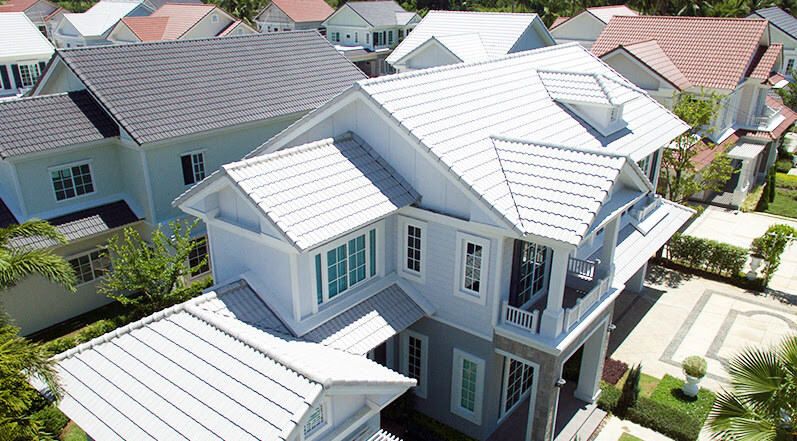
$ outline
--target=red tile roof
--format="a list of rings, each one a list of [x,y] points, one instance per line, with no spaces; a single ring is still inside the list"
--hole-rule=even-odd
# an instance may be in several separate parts
[[[0,12],[23,12],[35,4],[39,0],[10,0],[0,5]]]
[[[753,19],[680,17],[651,16],[615,16],[609,22],[590,50],[599,57],[620,46],[655,39],[673,63],[693,85],[730,90],[734,89],[745,75],[747,67],[757,50],[768,24],[767,20]]]
[[[219,8],[213,5],[178,3],[167,3],[147,17],[127,17],[120,19],[142,42],[174,40],[178,39],[197,24],[198,22],[212,11]]]
[[[750,78],[754,78],[766,80],[770,77],[773,70],[775,64],[782,52],[783,44],[772,44],[767,47],[763,46],[759,46],[746,76]]]
[[[552,30],[563,23],[570,19],[570,17],[562,16],[556,18],[549,28],[549,30]]]
[[[276,6],[295,22],[309,22],[322,21],[329,17],[335,10],[323,0],[272,0],[272,3]]]
[[[691,83],[686,77],[670,59],[655,39],[624,45],[620,45],[616,50],[623,50],[625,51],[669,82],[680,91],[691,87]]]

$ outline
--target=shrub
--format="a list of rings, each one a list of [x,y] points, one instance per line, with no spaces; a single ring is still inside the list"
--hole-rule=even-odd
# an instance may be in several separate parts
[[[762,270],[765,282],[768,283],[780,264],[781,256],[785,249],[797,235],[797,230],[790,226],[783,224],[779,224],[770,226],[764,235],[753,240],[751,247],[752,251],[758,255],[762,256],[764,260],[764,267]]]
[[[396,399],[389,405],[382,410],[381,414],[386,418],[399,422],[405,422],[412,414],[415,407],[415,394],[413,389],[409,389],[409,390]]]
[[[69,421],[69,418],[60,411],[56,406],[51,404],[36,412],[31,416],[33,420],[38,421],[46,432],[53,435],[58,436]]]
[[[80,341],[80,343],[88,342],[95,338],[105,334],[112,331],[117,328],[116,324],[110,320],[100,320],[86,327],[78,333],[78,338]]]
[[[778,159],[774,165],[774,168],[778,171],[776,172],[784,173],[788,173],[788,172],[792,167],[792,161],[788,159]]]
[[[747,259],[748,249],[712,240],[689,236],[676,233],[669,241],[667,247],[667,256],[671,260],[695,269],[705,270],[717,274],[733,277],[741,272]]]
[[[681,389],[685,381],[676,378],[670,375],[665,376],[651,395],[651,399],[670,408],[682,413],[688,417],[695,419],[700,426],[704,423],[713,405],[716,398],[715,394],[707,389],[701,388],[697,396],[693,398],[685,396]]]
[[[602,380],[615,386],[628,369],[628,365],[624,362],[616,360],[610,358],[606,358],[602,375]]]
[[[412,416],[412,423],[425,431],[431,433],[434,437],[427,437],[423,435],[416,437],[422,439],[434,439],[444,441],[475,441],[474,439],[445,424],[419,412],[414,412]],[[416,432],[418,427],[413,427],[409,424],[407,428],[409,432]]]
[[[597,402],[597,406],[601,409],[607,412],[615,412],[621,393],[620,389],[614,385],[605,381],[601,381],[601,389],[602,391]]]
[[[677,441],[693,441],[697,439],[703,422],[678,410],[653,400],[652,398],[640,397],[634,406],[628,409],[625,414],[626,418],[636,423],[654,430],[672,438]]]
[[[700,379],[706,375],[707,367],[707,363],[705,359],[697,355],[693,355],[688,357],[684,359],[682,363],[682,367],[686,375]]]
[[[636,403],[639,397],[640,389],[639,381],[641,376],[641,363],[630,369],[625,382],[623,385],[620,397],[616,407],[619,414],[623,414]]]
[[[65,336],[52,341],[48,343],[44,344],[44,349],[52,355],[58,354],[77,346],[78,342],[76,338],[71,336]]]

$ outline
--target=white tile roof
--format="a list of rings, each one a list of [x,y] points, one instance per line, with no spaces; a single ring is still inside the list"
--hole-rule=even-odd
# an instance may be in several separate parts
[[[455,41],[444,41],[441,37],[457,36],[466,33],[479,37],[482,46],[476,46],[475,51],[487,53],[487,57],[494,58],[505,55],[509,52],[520,37],[531,25],[538,14],[522,14],[484,12],[430,11],[411,32],[395,49],[385,61],[393,64],[426,42],[434,36],[464,61],[475,61],[479,59],[470,58],[474,49],[464,50],[461,43],[465,42],[460,38]],[[456,50],[449,43],[457,46]]]
[[[348,133],[334,139],[331,138],[266,155],[226,165],[222,168],[298,249],[305,250],[374,221],[412,203],[419,197],[417,192],[369,146],[355,135]]]
[[[84,13],[68,13],[64,14],[64,18],[70,22],[82,36],[101,36],[121,19],[138,7],[144,1],[115,1],[104,0],[98,2]]]
[[[552,99],[562,102],[596,104],[604,106],[618,106],[639,97],[641,92],[638,88],[616,80],[611,77],[601,74],[590,74],[574,72],[559,72],[538,70],[538,74],[542,82]]]
[[[767,144],[743,142],[740,142],[729,150],[727,154],[729,158],[736,159],[754,159],[763,151]]]
[[[487,60],[489,57],[480,34],[472,34],[447,35],[436,37],[430,37],[442,45],[462,61],[466,62]]]
[[[51,56],[54,51],[54,47],[30,20],[24,12],[8,12],[4,13],[0,13],[0,46],[0,59],[7,58],[11,58],[22,59],[28,57],[42,58]]]
[[[188,439],[270,440],[289,439],[295,432],[301,419],[317,401],[325,388],[336,386],[395,388],[397,392],[412,386],[415,382],[366,358],[313,343],[287,340],[257,329],[236,319],[212,313],[198,306],[217,296],[211,292],[100,337],[58,356],[56,368],[66,394],[58,407],[93,438],[107,441],[128,439],[145,440]]]
[[[511,200],[511,192],[504,176],[492,138],[496,136],[550,145],[576,146],[580,149],[630,157],[634,162],[648,156],[686,130],[688,126],[653,99],[638,89],[578,44],[567,44],[520,53],[487,62],[458,64],[366,80],[358,83],[362,89],[440,161],[454,173],[481,198],[488,202],[494,211],[523,233],[527,233]],[[604,136],[572,113],[567,107],[554,101],[538,74],[538,70],[573,72],[602,75],[623,90],[617,98],[625,102],[623,116],[626,127],[608,136]],[[556,240],[575,241],[578,235],[577,230],[549,228],[546,233]],[[584,85],[574,81],[570,87],[578,89]]]

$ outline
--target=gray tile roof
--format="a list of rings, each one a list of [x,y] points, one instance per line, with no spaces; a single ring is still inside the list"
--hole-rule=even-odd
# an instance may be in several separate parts
[[[72,69],[136,142],[140,144],[312,110],[366,76],[315,31],[295,31],[234,37],[105,46],[57,50],[57,55]]]
[[[118,126],[86,90],[52,95],[47,95],[0,102],[0,157],[5,158],[98,140],[119,135]]]
[[[759,18],[768,19],[770,23],[784,32],[796,40],[797,40],[797,18],[796,18],[785,11],[778,7],[771,7],[757,10],[748,18]]]
[[[87,209],[49,219],[48,222],[56,227],[70,242],[76,240],[128,225],[139,220],[138,216],[133,212],[124,200]],[[11,242],[16,247],[26,247],[32,249],[39,249],[57,245],[59,244],[53,241],[38,236],[24,239],[17,239]]]
[[[374,27],[390,26],[394,26],[405,23],[399,23],[397,13],[402,15],[407,12],[397,2],[390,0],[377,0],[373,1],[350,1],[345,4],[351,8]]]

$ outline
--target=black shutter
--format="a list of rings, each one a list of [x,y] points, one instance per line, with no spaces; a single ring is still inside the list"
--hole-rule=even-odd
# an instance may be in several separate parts
[[[46,62],[39,62],[40,73],[43,73],[45,69],[46,65]]]
[[[184,181],[185,185],[187,185],[195,183],[192,162],[191,155],[181,156],[183,174],[184,176]]]
[[[2,80],[2,83],[3,89],[11,89],[11,86],[9,78],[6,67],[6,65],[0,65],[0,76]]]
[[[12,72],[15,82],[17,88],[19,88],[23,87],[19,70],[18,65],[12,63],[11,68]]]
[[[653,153],[652,160],[650,170],[650,176],[648,176],[651,181],[654,179],[656,170],[656,166],[658,159],[659,152],[658,150]],[[654,182],[654,187],[658,184]]]
[[[524,241],[516,239],[514,243],[513,260],[512,260],[510,285],[509,294],[509,305],[518,307],[521,305],[517,305],[519,274],[520,273],[521,259],[524,245]]]

